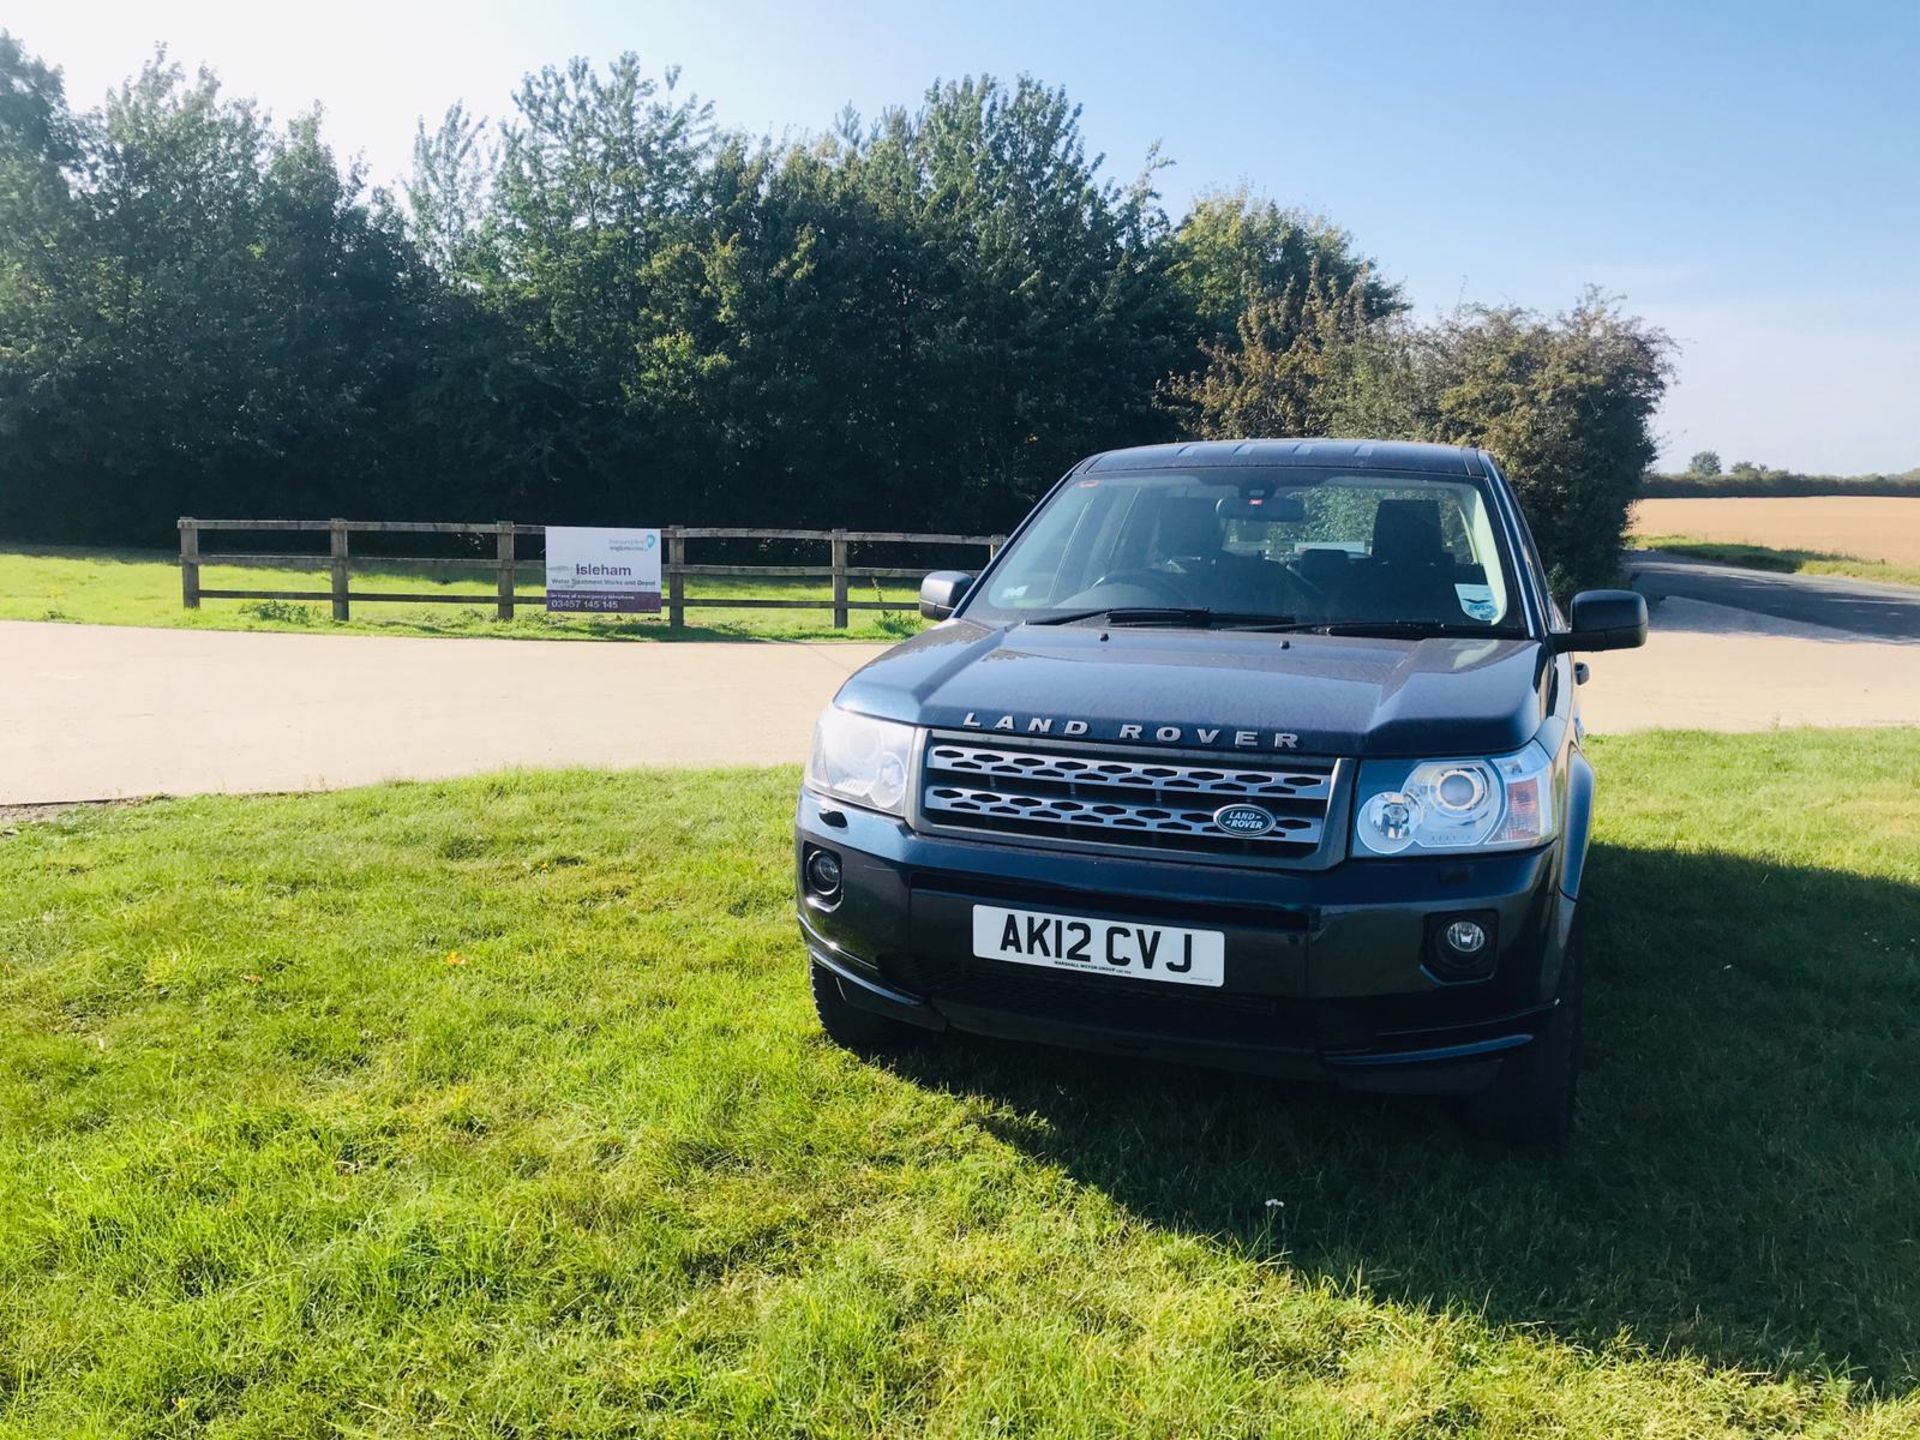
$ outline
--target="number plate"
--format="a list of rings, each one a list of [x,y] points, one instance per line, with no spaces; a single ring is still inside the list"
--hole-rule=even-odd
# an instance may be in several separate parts
[[[972,912],[974,957],[1135,979],[1220,987],[1224,982],[1224,932],[1104,920],[1054,913],[975,905]]]

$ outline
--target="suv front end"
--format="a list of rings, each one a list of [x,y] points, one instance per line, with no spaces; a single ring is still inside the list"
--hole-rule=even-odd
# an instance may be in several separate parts
[[[822,1021],[836,1040],[867,1048],[945,1029],[1338,1083],[1349,1088],[1461,1095],[1482,1129],[1514,1139],[1562,1141],[1571,1119],[1580,971],[1575,920],[1593,784],[1574,713],[1571,647],[1525,617],[1552,613],[1517,544],[1499,553],[1505,573],[1490,586],[1484,553],[1461,593],[1501,592],[1508,625],[1465,634],[1401,635],[1399,619],[1307,626],[1291,615],[1216,623],[1224,608],[1092,610],[1101,586],[1074,591],[1091,613],[1049,601],[1036,618],[960,615],[884,657],[852,680],[820,721],[795,824],[798,910]],[[1222,511],[1247,514],[1246,471],[1220,480],[1185,447],[1164,499],[1223,494]],[[1225,525],[1228,542],[1254,534],[1267,549],[1223,556],[1205,572],[1291,557],[1273,584],[1289,584],[1304,553],[1286,529]],[[1520,522],[1496,470],[1474,451],[1484,531]],[[1277,479],[1253,503],[1275,505],[1290,477],[1263,455]],[[1600,619],[1619,620],[1620,599],[1580,597]],[[1392,495],[1421,495],[1415,473],[1392,471]],[[1061,484],[1100,475],[1097,456]]]

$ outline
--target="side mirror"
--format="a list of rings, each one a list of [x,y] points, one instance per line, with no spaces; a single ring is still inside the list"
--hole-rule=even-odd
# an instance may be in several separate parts
[[[1648,611],[1643,595],[1630,590],[1597,590],[1582,592],[1573,597],[1570,608],[1571,630],[1553,637],[1554,649],[1566,651],[1596,651],[1635,648],[1645,644],[1648,633]]]
[[[973,585],[975,576],[969,572],[951,571],[936,571],[926,576],[922,582],[919,594],[919,610],[923,617],[932,620],[943,620],[950,617]]]

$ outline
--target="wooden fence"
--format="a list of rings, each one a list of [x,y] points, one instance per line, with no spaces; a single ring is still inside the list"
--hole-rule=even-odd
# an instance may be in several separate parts
[[[517,536],[544,536],[545,526],[501,521],[492,523],[320,520],[202,519],[183,517],[178,521],[183,606],[195,610],[203,599],[331,601],[334,620],[349,620],[352,602],[492,603],[500,620],[512,619],[518,601],[535,598],[516,595],[516,577],[525,569],[544,574],[545,560],[516,558]],[[1006,537],[933,533],[663,526],[662,607],[671,626],[682,626],[687,607],[832,609],[834,628],[846,629],[850,611],[900,608],[892,602],[849,599],[849,580],[919,578],[924,570],[911,567],[854,566],[848,562],[852,544],[904,544],[984,547],[990,560]],[[494,592],[432,593],[369,592],[351,589],[350,533],[495,536],[495,557],[366,556],[371,564],[495,570]],[[687,564],[688,541],[745,540],[822,543],[829,546],[829,565]],[[813,578],[832,581],[832,600],[799,599],[688,597],[685,586],[688,576]],[[199,571],[207,565],[327,569],[330,588],[311,591],[203,588]],[[250,532],[325,532],[330,538],[329,554],[203,552],[200,535],[209,531]]]

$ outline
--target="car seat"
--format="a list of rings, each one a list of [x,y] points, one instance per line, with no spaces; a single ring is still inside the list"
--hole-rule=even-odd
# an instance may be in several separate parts
[[[1305,581],[1320,593],[1335,597],[1345,596],[1354,558],[1347,550],[1324,546],[1313,546],[1299,552],[1293,566]]]
[[[1224,535],[1212,498],[1202,497],[1170,497],[1161,502],[1155,513],[1154,560],[1161,561],[1185,557],[1203,557],[1209,559],[1221,555]]]
[[[1350,590],[1363,619],[1445,620],[1459,610],[1452,582],[1454,562],[1444,543],[1440,509],[1437,501],[1396,497],[1379,502],[1374,521],[1371,555],[1356,568],[1356,583]]]

